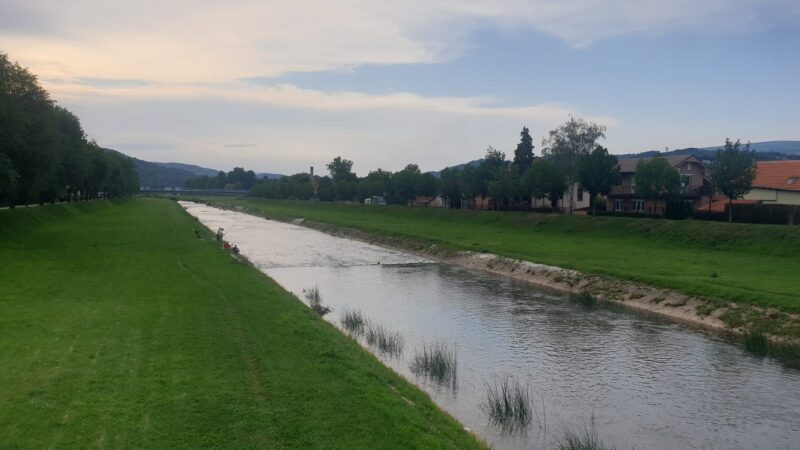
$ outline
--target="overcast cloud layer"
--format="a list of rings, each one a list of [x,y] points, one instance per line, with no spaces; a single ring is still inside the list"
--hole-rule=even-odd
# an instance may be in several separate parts
[[[55,99],[78,112],[88,133],[100,143],[148,160],[191,162],[223,169],[242,164],[257,170],[292,172],[323,163],[340,154],[355,160],[360,173],[380,166],[395,170],[412,160],[429,170],[477,158],[489,144],[510,152],[522,125],[530,126],[539,137],[573,114],[609,125],[609,143],[620,143],[612,152],[643,150],[646,140],[615,137],[626,132],[624,119],[590,101],[583,104],[561,100],[557,92],[548,92],[548,101],[521,104],[505,95],[494,95],[491,84],[472,95],[435,95],[417,93],[410,81],[402,91],[336,90],[299,86],[277,79],[294,73],[354,71],[366,65],[440,65],[468,57],[479,40],[474,36],[488,31],[509,36],[533,35],[562,42],[563,52],[588,52],[605,40],[659,36],[672,33],[703,35],[738,35],[763,32],[800,18],[800,1],[688,0],[659,1],[611,0],[600,2],[585,0],[402,1],[388,2],[352,0],[330,1],[293,0],[283,1],[123,1],[77,0],[67,2],[1,0],[0,5],[0,49],[38,74]],[[690,138],[712,139],[688,129]],[[545,56],[537,64],[547,67]]]

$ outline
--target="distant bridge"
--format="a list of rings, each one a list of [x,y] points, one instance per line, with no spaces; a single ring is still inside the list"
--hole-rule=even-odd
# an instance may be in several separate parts
[[[139,191],[142,194],[170,194],[178,196],[183,195],[205,195],[228,196],[245,196],[249,194],[249,190],[223,189],[203,189],[181,188],[144,188]]]

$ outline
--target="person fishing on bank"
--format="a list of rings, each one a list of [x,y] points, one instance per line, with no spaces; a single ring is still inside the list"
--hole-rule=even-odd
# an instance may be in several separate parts
[[[216,238],[217,242],[221,242],[224,235],[224,230],[221,226],[217,231],[216,234]]]

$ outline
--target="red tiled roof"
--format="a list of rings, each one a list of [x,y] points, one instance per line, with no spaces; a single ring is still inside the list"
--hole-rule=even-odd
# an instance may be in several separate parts
[[[711,212],[718,213],[722,213],[726,212],[727,205],[729,204],[728,198],[725,196],[715,196],[710,206]],[[756,204],[761,201],[755,200],[748,200],[740,199],[732,201],[734,205],[743,204]],[[705,205],[696,208],[696,211],[705,212],[709,211],[709,205]]]
[[[791,160],[793,161],[781,161],[757,162],[757,174],[752,186],[755,188],[761,188],[781,190],[800,191],[800,161]]]

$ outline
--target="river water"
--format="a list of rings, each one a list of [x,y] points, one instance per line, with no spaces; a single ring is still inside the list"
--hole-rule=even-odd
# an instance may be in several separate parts
[[[340,327],[341,314],[346,310],[360,310],[369,320],[401,334],[405,345],[398,356],[372,351],[387,365],[428,392],[432,399],[494,448],[554,448],[565,429],[594,424],[601,442],[620,449],[690,449],[695,448],[800,449],[800,370],[786,368],[774,360],[754,356],[713,333],[612,306],[584,307],[526,284],[490,274],[427,261],[416,256],[326,234],[303,227],[184,201],[181,205],[212,231],[223,226],[228,240],[236,244],[250,261],[288,290],[303,298],[303,290],[318,286],[323,303],[333,309],[324,318]],[[516,380],[528,387],[536,415],[527,428],[510,430],[491,424],[481,405],[486,399],[487,385],[503,379]],[[457,383],[443,385],[413,374],[409,365],[424,342],[448,342],[457,349]]]

